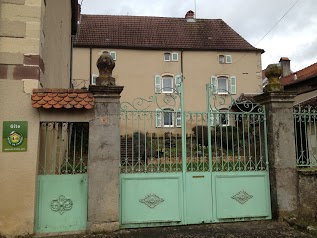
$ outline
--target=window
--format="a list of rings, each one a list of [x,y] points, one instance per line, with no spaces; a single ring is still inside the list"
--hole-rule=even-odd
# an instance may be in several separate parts
[[[164,61],[170,61],[171,59],[171,54],[167,52],[165,53],[164,54]]]
[[[218,58],[219,63],[222,64],[231,64],[232,62],[232,60],[231,55],[219,55]]]
[[[169,108],[163,110],[163,122],[164,127],[173,127],[174,125],[174,114],[173,109]]]
[[[96,78],[99,76],[97,75],[93,74],[92,73],[91,80],[90,84],[92,85],[96,85]]]
[[[164,61],[178,61],[178,53],[174,52],[170,53],[171,52],[165,52],[164,55]]]
[[[222,113],[220,113],[219,116],[219,125],[222,126],[228,126],[229,124],[229,114],[224,112]]]
[[[172,53],[172,61],[178,61],[178,53]]]
[[[115,62],[116,60],[117,56],[116,58],[116,52],[114,51],[110,51],[109,53]]]
[[[172,81],[174,81],[172,76],[163,76],[162,79],[162,93],[173,93],[173,88],[174,82]]]
[[[156,109],[156,127],[181,127],[181,111],[179,110],[175,111],[171,108],[166,108],[162,110],[160,109]]]
[[[226,94],[230,93],[232,94],[236,94],[236,76],[231,76],[229,81],[229,77],[224,75],[219,75],[221,76],[213,76],[211,77],[211,81],[210,83],[212,87],[212,91],[213,93],[222,94]]]
[[[218,85],[217,86],[218,90],[218,94],[224,94],[228,93],[228,77],[222,76],[221,76],[217,78]]]
[[[210,114],[211,125],[214,126],[218,125],[221,126],[229,126],[229,117],[228,110],[227,108],[223,108],[218,111],[217,109],[211,109],[211,116]]]
[[[179,90],[178,89],[181,85],[182,78],[181,75],[176,75],[174,80],[174,76],[170,74],[165,74],[161,76],[156,74],[154,79],[155,81],[155,93],[174,93],[175,90]]]

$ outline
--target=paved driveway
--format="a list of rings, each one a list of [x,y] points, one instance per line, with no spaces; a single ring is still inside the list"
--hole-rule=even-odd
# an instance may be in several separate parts
[[[312,237],[311,235],[295,230],[287,225],[286,223],[280,223],[273,221],[253,221],[251,222],[221,223],[213,224],[208,224],[185,226],[164,227],[135,229],[127,229],[108,234],[87,234],[79,235],[59,236],[65,238],[86,238],[90,237],[103,238],[272,238],[279,238],[292,237],[305,238]]]

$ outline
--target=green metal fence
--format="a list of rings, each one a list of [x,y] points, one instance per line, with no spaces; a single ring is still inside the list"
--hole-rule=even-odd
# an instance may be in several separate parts
[[[40,142],[41,140],[40,149],[39,166],[38,175],[45,175],[78,174],[87,172],[88,156],[88,123],[53,122],[42,122],[40,126]]]
[[[307,106],[303,107],[299,106],[294,108],[293,112],[294,118],[295,144],[296,154],[296,162],[298,167],[317,167],[317,107]]]
[[[145,173],[178,172],[182,171],[193,172],[216,171],[220,172],[239,171],[260,171],[267,170],[268,166],[266,132],[266,123],[264,107],[248,101],[238,102],[229,95],[215,95],[211,85],[207,85],[207,112],[190,112],[184,111],[181,93],[175,92],[174,96],[168,95],[156,95],[147,100],[139,97],[131,103],[122,103],[121,108],[121,173]],[[230,106],[224,109],[221,102],[229,101]],[[217,107],[220,101],[221,109]],[[163,97],[162,101],[158,97]]]

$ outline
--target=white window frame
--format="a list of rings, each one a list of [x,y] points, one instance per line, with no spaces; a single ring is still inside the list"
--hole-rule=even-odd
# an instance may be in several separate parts
[[[211,108],[210,111],[210,122],[212,126],[224,126],[222,127],[229,126],[230,124],[228,110],[227,108],[223,108],[218,110],[219,109]],[[222,123],[222,115],[225,115],[227,124],[224,124]]]
[[[225,64],[226,57],[224,56],[226,55],[218,55],[218,62],[221,64]]]
[[[170,74],[165,74],[161,76],[161,93],[173,93],[174,91],[174,86],[175,88],[174,81],[174,75]],[[164,79],[168,79],[168,78],[170,79],[172,87],[171,88],[167,88],[165,87],[164,89]]]
[[[91,76],[90,85],[96,85],[96,79],[98,76],[99,75],[93,74]]]
[[[227,75],[219,75],[217,76],[211,76],[210,81],[210,82],[212,89],[212,93],[215,94],[224,94],[224,95],[229,93],[230,91],[230,94],[236,94],[237,92],[237,80],[236,76],[230,76],[230,77]],[[226,84],[226,91],[224,92],[219,92],[219,84],[218,79],[221,78],[225,78],[227,79]]]
[[[221,111],[220,109],[219,113],[219,117],[218,122],[219,126],[226,127],[224,126],[229,126],[230,124],[229,120],[229,116],[228,111]],[[222,115],[225,115],[225,118],[224,118],[226,121],[225,125],[223,122],[222,124]]]
[[[175,127],[180,128],[182,125],[181,118],[182,116],[181,111],[179,108],[176,112],[175,110],[171,108],[167,108],[161,109],[157,108],[156,111],[155,119],[156,127],[159,128],[171,128]],[[172,117],[171,120],[172,124],[170,125],[165,124],[165,117],[164,113],[171,113]],[[164,110],[168,111],[169,112],[164,112]]]
[[[232,63],[232,59],[231,55],[225,55],[225,60],[226,64],[231,64]]]
[[[221,75],[217,76],[217,93],[220,94],[228,94],[229,90],[228,91],[229,87],[228,89],[229,85],[229,77],[226,75]],[[226,86],[225,91],[219,91],[219,79],[226,79]]]
[[[164,61],[168,62],[171,61],[172,57],[171,53],[169,52],[165,52],[163,58],[164,56]],[[167,60],[166,56],[169,56]]]
[[[175,121],[174,123],[175,117],[174,113],[175,114],[176,112],[171,108],[164,108],[162,112],[162,116],[163,124],[162,122],[163,127],[166,127],[171,128],[175,126]],[[171,119],[171,125],[166,125],[165,122],[165,116],[164,114],[166,113],[171,114],[172,118]],[[169,112],[164,112],[164,111],[168,111]]]
[[[176,52],[165,52],[163,57],[165,62],[177,62],[179,57],[178,58],[178,53]]]
[[[110,51],[109,53],[115,62],[117,60],[117,56],[115,51]]]
[[[171,59],[171,60],[175,62],[178,61],[178,53],[174,52],[170,55],[172,56]]]
[[[229,55],[222,54],[218,55],[218,62],[221,64],[231,64],[232,62],[232,56],[230,55]]]

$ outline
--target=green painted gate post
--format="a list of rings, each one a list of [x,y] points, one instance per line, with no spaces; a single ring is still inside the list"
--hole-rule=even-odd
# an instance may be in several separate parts
[[[88,177],[88,215],[87,228],[89,232],[110,231],[119,229],[119,167],[120,145],[120,94],[123,90],[123,86],[115,86],[114,80],[111,76],[112,70],[114,66],[113,60],[104,54],[101,57],[107,58],[104,60],[98,60],[97,66],[99,70],[100,74],[96,81],[96,86],[90,85],[89,89],[94,95],[95,100],[94,119],[89,124],[89,154]]]
[[[298,178],[296,164],[294,129],[293,114],[293,102],[297,92],[284,92],[283,88],[278,79],[281,74],[281,68],[277,65],[269,65],[265,72],[265,73],[269,80],[269,84],[266,87],[266,92],[255,97],[255,100],[259,103],[265,106],[267,125],[268,157],[270,165],[270,173],[271,195],[272,212],[273,218],[280,219],[289,214],[295,212],[298,207]]]

